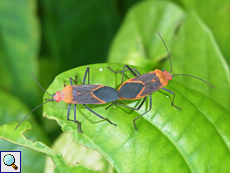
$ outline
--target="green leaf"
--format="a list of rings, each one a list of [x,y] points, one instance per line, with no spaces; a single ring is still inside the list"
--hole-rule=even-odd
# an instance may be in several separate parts
[[[230,28],[230,20],[229,15],[230,1],[228,0],[223,0],[219,1],[213,0],[205,0],[201,1],[197,0],[176,0],[190,12],[195,10],[200,17],[211,30],[212,31],[216,41],[219,46],[221,51],[226,59],[228,63],[229,66],[230,62],[230,55],[228,43],[230,39],[230,33],[228,32],[228,28]]]
[[[184,23],[178,32],[177,38],[174,43],[172,54],[173,74],[187,74],[191,75],[196,76],[210,83],[216,87],[215,89],[204,83],[196,79],[192,79],[191,77],[180,76],[174,76],[173,80],[187,85],[189,87],[209,97],[219,104],[223,106],[225,109],[230,110],[229,104],[230,100],[230,91],[229,93],[230,84],[229,69],[226,62],[219,49],[214,39],[212,34],[205,24],[203,23],[195,13],[190,13],[192,14],[188,14]],[[167,63],[166,61],[164,66],[166,69],[170,69],[168,61]]]
[[[44,116],[50,119],[55,119],[61,126],[63,131],[71,133],[74,141],[89,148],[93,148],[103,155],[114,168],[118,172],[147,172],[150,170],[154,172],[208,172],[210,168],[213,172],[224,172],[229,170],[230,155],[229,148],[230,132],[229,122],[230,124],[229,112],[210,98],[180,83],[172,82],[168,88],[176,93],[175,105],[180,106],[182,110],[177,109],[170,105],[170,99],[167,98],[168,93],[163,91],[156,92],[152,95],[153,107],[151,111],[136,121],[138,131],[134,131],[133,120],[146,111],[149,107],[149,101],[138,111],[132,111],[129,109],[117,106],[114,108],[112,107],[106,111],[103,109],[110,104],[100,105],[87,105],[94,111],[115,123],[119,126],[116,127],[107,122],[102,120],[86,109],[81,105],[77,105],[77,120],[81,122],[83,134],[77,133],[78,129],[77,124],[66,120],[68,104],[63,102],[51,102],[44,105]],[[120,84],[121,74],[114,75],[107,67],[108,66],[115,70],[122,70],[123,64],[96,64],[94,65],[89,65],[91,73],[90,76],[90,84],[102,84],[117,88]],[[57,76],[54,81],[48,89],[48,92],[52,94],[57,91],[61,91],[63,87],[63,83],[69,84],[69,77],[78,76],[78,85],[83,83],[81,82],[85,72],[86,66],[82,66],[65,72]],[[136,108],[140,100],[136,101],[122,101],[122,103]],[[133,74],[126,72],[125,80],[131,78]],[[141,74],[147,73],[137,67]],[[70,114],[70,118],[73,119],[73,109]],[[43,99],[51,97],[45,94]]]
[[[92,110],[116,123],[117,127],[112,125],[96,116],[81,105],[77,105],[77,118],[82,124],[83,134],[77,133],[78,129],[75,123],[66,119],[68,104],[63,102],[50,102],[44,105],[44,116],[57,121],[63,131],[71,133],[74,142],[97,151],[105,158],[114,169],[114,172],[208,172],[228,172],[230,168],[230,125],[229,110],[228,106],[229,70],[213,38],[212,34],[196,14],[185,14],[181,9],[171,3],[146,1],[137,5],[129,14],[136,14],[129,18],[125,22],[137,24],[140,33],[138,39],[144,40],[144,44],[138,44],[134,41],[127,41],[134,38],[132,30],[124,30],[127,33],[120,36],[118,32],[119,42],[111,48],[113,59],[128,59],[127,63],[134,61],[136,65],[143,66],[145,70],[136,67],[141,74],[147,73],[156,66],[154,63],[162,59],[162,55],[167,55],[164,45],[150,24],[153,16],[160,16],[155,19],[165,24],[168,17],[172,27],[162,27],[158,29],[172,53],[173,73],[183,73],[198,76],[216,86],[215,89],[195,79],[177,76],[166,87],[175,93],[175,105],[182,108],[182,111],[171,106],[172,95],[165,91],[158,91],[152,94],[152,110],[136,121],[138,130],[134,131],[133,120],[149,109],[149,99],[140,110],[136,111],[117,106],[104,110],[109,104],[99,105],[88,105]],[[31,128],[28,123],[24,121],[18,130],[14,131],[16,123],[6,124],[0,127],[0,137],[9,141],[48,155],[56,165],[55,172],[96,172],[77,164],[69,166],[62,156],[40,142],[33,142],[25,138],[21,133]],[[106,67],[108,66],[117,71],[122,70],[125,64],[96,64],[90,66],[90,84],[103,84],[117,89],[120,85],[122,73],[114,74]],[[69,84],[69,77],[78,76],[78,85],[82,84],[86,66],[82,66],[65,72],[57,76],[48,89],[48,93],[52,94],[63,89],[63,84]],[[133,107],[137,107],[141,100],[124,100],[119,103]],[[170,68],[168,59],[159,63],[168,70]],[[125,72],[125,80],[132,78],[134,76],[129,72]],[[145,61],[142,55],[148,55],[149,60]],[[59,32],[60,36],[64,41],[63,32]],[[126,51],[129,42],[132,48]],[[45,93],[44,98],[50,99],[49,95]],[[56,39],[52,39],[54,45],[58,43]],[[73,109],[69,117],[73,119]],[[158,11],[157,15],[150,10]],[[61,56],[66,58],[68,53]],[[134,54],[139,54],[134,59]],[[174,13],[166,13],[172,10]]]
[[[76,163],[79,163],[86,166],[87,167],[95,170],[99,170],[103,172],[109,173],[113,173],[111,167],[105,159],[105,158],[101,156],[98,152],[92,149],[87,148],[83,146],[79,145],[72,141],[72,138],[70,133],[62,133],[53,144],[52,149],[56,152],[60,153],[65,160],[69,165],[72,165]],[[52,161],[49,157],[47,157],[46,164],[45,173],[51,173],[54,165]]]
[[[21,166],[22,168],[22,172],[30,172],[39,173],[43,171],[45,162],[45,157],[43,154],[32,151],[24,147],[19,146],[9,142],[2,139],[0,139],[0,145],[1,151],[21,151],[22,157],[22,161]],[[21,121],[30,110],[18,99],[16,97],[6,93],[0,90],[0,96],[1,94],[0,103],[0,126],[6,123],[8,123],[14,121]],[[45,143],[50,144],[50,142],[42,129],[38,127],[38,125],[34,119],[33,115],[30,115],[27,120],[31,122],[32,123],[34,128],[33,130],[26,133],[26,137],[27,136],[29,140],[35,141],[39,139],[40,140],[44,141]],[[10,130],[10,133],[15,134],[14,133],[18,130]],[[32,167],[31,165],[32,161],[37,163],[33,165]],[[11,134],[9,134],[10,135],[6,137],[11,137]],[[15,128],[17,124],[15,124],[14,128]]]
[[[31,82],[30,72],[37,73],[37,63],[36,58],[38,51],[39,38],[38,27],[38,23],[35,14],[36,8],[34,0],[30,1],[26,0],[14,1],[0,1],[0,26],[1,30],[0,37],[0,59],[1,69],[0,67],[1,80],[0,87],[7,91],[12,93],[20,98],[31,106],[34,106],[36,102],[37,94],[38,93],[34,92],[36,85],[35,83]]]
[[[64,160],[60,154],[56,153],[51,149],[44,144],[44,143],[37,141],[33,143],[33,142],[27,139],[23,136],[23,132],[25,132],[27,130],[31,129],[31,125],[27,122],[25,122],[20,126],[19,126],[18,130],[14,130],[14,129],[17,124],[15,123],[9,123],[2,126],[0,126],[0,137],[5,139],[18,145],[22,145],[23,146],[31,149],[35,151],[40,152],[47,155],[52,158],[52,159],[56,166],[54,170],[55,173],[60,173],[64,172],[69,173],[74,172],[78,172],[95,173],[99,171],[94,171],[87,168],[77,163],[73,166],[66,164]]]
[[[172,78],[184,84],[185,83],[193,89],[213,98],[215,97],[215,101],[230,111],[229,102],[230,95],[229,91],[230,85],[229,69],[219,48],[210,30],[195,13],[184,14],[179,7],[169,2],[163,1],[146,1],[141,3],[140,3],[130,10],[120,30],[115,38],[111,48],[108,61],[111,62],[119,62],[136,65],[140,66],[147,70],[152,70],[156,68],[164,68],[169,71],[171,70],[170,63],[167,58],[161,65],[157,64],[167,52],[162,41],[156,31],[158,30],[163,38],[167,46],[172,51],[172,58],[173,74],[187,74],[196,76],[214,85],[217,89],[212,89],[209,85],[205,84],[198,80],[183,76]],[[167,23],[168,27],[164,27]],[[153,22],[146,22],[151,20]],[[175,33],[176,28],[177,32]]]
[[[183,11],[177,6],[171,3],[164,1],[145,1],[135,6],[130,10],[125,18],[123,23],[121,27],[112,44],[109,54],[108,62],[125,63],[133,65],[137,65],[146,69],[151,70],[155,67],[157,62],[162,59],[162,56],[168,55],[163,45],[162,41],[157,33],[158,30],[163,37],[169,48],[170,48],[174,38],[173,38],[176,30],[182,20],[184,16]]]

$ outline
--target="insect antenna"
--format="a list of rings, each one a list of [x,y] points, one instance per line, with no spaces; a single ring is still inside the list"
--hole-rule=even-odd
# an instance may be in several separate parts
[[[184,74],[175,74],[171,76],[173,77],[177,75],[180,75],[192,77],[202,81],[207,84],[214,88],[216,87],[214,86],[202,79],[195,76]]]
[[[169,51],[166,45],[166,44],[158,31],[157,32],[163,43],[168,53],[168,57],[170,61],[171,70],[168,72],[171,73],[172,71],[172,63]]]
[[[16,127],[15,130],[16,130],[23,121],[35,110],[41,106],[51,101],[54,101],[56,99],[49,99],[49,100],[39,105],[32,110],[31,109],[30,113],[27,114]],[[49,94],[40,84],[32,72],[31,73],[32,75],[35,80],[41,89],[45,92],[52,97],[56,94],[53,95]]]
[[[15,130],[16,130],[23,121],[35,110],[41,106],[51,101],[54,101],[56,99],[51,99],[39,105],[32,110],[31,109],[30,113],[27,114],[16,127]]]
[[[161,39],[168,53],[168,55],[170,62],[171,69],[169,73],[173,72],[172,71],[172,63],[169,51],[163,39],[158,31],[157,32]],[[195,76],[184,74],[175,74],[171,76],[173,77],[177,75],[180,75],[192,77],[202,81],[207,84],[210,85],[210,86],[215,88],[215,86],[214,86],[202,79]]]
[[[55,96],[50,94],[40,85],[40,84],[32,72],[31,73],[32,75],[35,80],[41,89],[45,92],[52,97]]]

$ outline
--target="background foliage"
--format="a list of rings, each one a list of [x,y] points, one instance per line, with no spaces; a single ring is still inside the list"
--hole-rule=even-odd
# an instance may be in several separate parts
[[[94,172],[134,172],[139,170],[153,172],[224,172],[229,169],[230,154],[229,149],[230,131],[229,127],[230,93],[229,70],[230,56],[228,42],[230,35],[228,31],[230,27],[230,4],[229,0],[193,1],[178,0],[166,1],[132,1],[128,0],[114,1],[90,1],[70,0],[66,1],[44,0],[23,0],[18,1],[6,0],[0,2],[0,123],[0,150],[22,150],[22,172],[51,172],[53,168],[52,162],[46,160],[45,154],[49,156],[56,165],[55,172],[71,172],[75,171]],[[101,122],[93,115],[79,106],[78,117],[83,125],[83,135],[77,134],[75,125],[71,122],[67,122],[65,117],[67,108],[65,103],[50,103],[44,106],[44,115],[48,118],[43,118],[41,108],[35,111],[27,120],[32,124],[32,131],[21,133],[31,128],[28,122],[23,123],[17,131],[12,132],[16,125],[29,111],[42,102],[43,92],[34,81],[30,73],[33,72],[42,86],[52,94],[63,87],[63,82],[68,82],[68,77],[78,74],[81,83],[86,66],[71,69],[79,66],[97,63],[110,63],[91,65],[90,83],[108,85],[115,88],[119,87],[121,74],[114,75],[105,67],[109,66],[117,70],[121,70],[123,65],[114,63],[120,63],[138,66],[141,73],[145,73],[156,68],[170,70],[166,49],[156,32],[158,29],[172,55],[173,70],[172,74],[182,73],[197,76],[215,85],[215,89],[194,79],[183,77],[174,77],[168,88],[176,93],[175,104],[182,108],[182,112],[170,106],[170,100],[166,97],[168,93],[160,91],[153,94],[153,110],[137,122],[138,132],[134,131],[132,120],[143,112],[148,109],[149,102],[139,111],[131,111],[127,109],[120,108],[105,110],[106,105],[94,105],[90,107],[104,116],[109,115],[110,119],[118,124],[117,129],[105,122]],[[104,156],[95,155],[93,151],[82,148],[77,143],[97,151]],[[139,101],[122,102],[131,106],[137,105]],[[62,131],[71,133],[72,137],[61,134]],[[74,160],[69,158],[74,157],[78,153],[79,159]],[[131,78],[132,74],[127,74],[126,78]],[[36,162],[35,166],[31,167],[31,162]],[[99,69],[103,70],[100,74]]]

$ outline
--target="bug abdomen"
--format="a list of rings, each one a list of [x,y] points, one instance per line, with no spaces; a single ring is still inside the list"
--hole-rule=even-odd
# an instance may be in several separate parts
[[[141,91],[144,86],[145,85],[143,85],[140,83],[136,83],[130,82],[132,83],[125,83],[119,88],[118,95],[123,99],[134,99]]]
[[[148,95],[162,88],[163,86],[158,76],[155,71],[152,71],[152,72],[135,77],[131,79],[130,79],[121,85],[121,86],[118,90],[118,94],[120,97],[120,99],[139,99]]]
[[[106,102],[107,104],[107,102],[111,102],[115,101],[119,99],[118,92],[116,89],[106,86],[104,86],[100,88],[93,91],[93,94],[98,98]]]
[[[119,99],[119,97],[117,91],[118,90],[113,89],[113,88],[102,85],[76,85],[71,87],[73,87],[73,99],[72,103],[77,104],[101,104],[114,101]]]

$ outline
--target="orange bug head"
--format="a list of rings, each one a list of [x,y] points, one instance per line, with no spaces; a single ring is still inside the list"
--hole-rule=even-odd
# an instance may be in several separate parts
[[[163,72],[165,76],[168,80],[172,80],[172,74],[166,71]]]
[[[53,98],[57,101],[55,102],[59,102],[61,99],[62,101],[61,92],[57,91]]]

